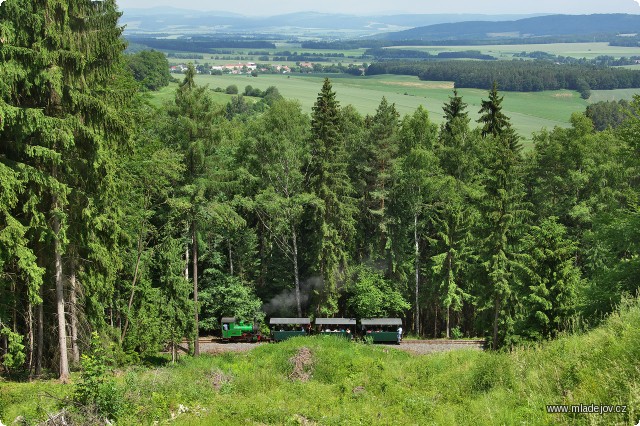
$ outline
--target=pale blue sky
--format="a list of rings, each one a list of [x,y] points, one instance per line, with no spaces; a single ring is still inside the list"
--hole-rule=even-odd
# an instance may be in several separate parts
[[[185,9],[227,11],[250,15],[273,15],[301,11],[312,11],[366,15],[373,14],[402,13],[467,13],[500,14],[559,13],[578,14],[601,13],[631,13],[640,14],[640,0],[537,0],[533,1],[503,0],[456,0],[445,2],[438,0],[419,1],[415,0],[253,0],[220,1],[202,0],[178,1],[174,0],[118,0],[120,9],[135,8],[150,8],[162,6],[171,6]]]

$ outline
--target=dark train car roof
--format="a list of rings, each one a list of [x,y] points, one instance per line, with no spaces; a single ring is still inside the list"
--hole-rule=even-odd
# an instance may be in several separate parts
[[[377,326],[388,325],[402,325],[402,322],[400,318],[372,318],[368,319],[362,319],[360,323],[364,326],[369,325]]]
[[[270,324],[273,325],[281,325],[294,324],[303,325],[310,324],[311,322],[309,318],[271,318],[270,320]]]
[[[315,320],[315,324],[318,325],[353,325],[357,324],[355,319],[343,318],[316,318]]]
[[[234,317],[222,317],[221,319],[221,323],[234,323],[236,322],[236,318]]]

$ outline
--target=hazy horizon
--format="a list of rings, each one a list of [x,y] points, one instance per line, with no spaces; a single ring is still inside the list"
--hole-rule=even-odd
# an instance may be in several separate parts
[[[509,14],[535,14],[552,13],[575,14],[612,13],[625,13],[640,14],[640,0],[612,0],[605,2],[598,0],[570,0],[562,2],[555,0],[545,0],[517,2],[505,0],[489,0],[482,2],[471,0],[459,0],[445,4],[429,2],[416,3],[412,0],[395,0],[391,2],[383,0],[356,1],[328,0],[321,2],[302,0],[281,0],[270,2],[251,0],[223,3],[206,0],[192,0],[185,4],[178,4],[173,0],[119,0],[118,4],[121,9],[169,7],[205,11],[221,11],[253,16],[268,16],[296,12],[314,12],[368,15],[407,14],[486,14],[490,15]]]

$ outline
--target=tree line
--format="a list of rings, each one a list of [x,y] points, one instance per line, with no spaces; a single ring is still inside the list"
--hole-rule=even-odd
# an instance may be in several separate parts
[[[23,0],[0,5],[1,66],[0,109],[0,361],[6,374],[40,375],[46,369],[56,369],[64,381],[90,342],[91,331],[99,332],[117,361],[130,364],[165,347],[176,357],[186,337],[190,353],[199,354],[198,334],[216,331],[221,315],[260,320],[266,316],[402,316],[412,333],[433,337],[485,336],[493,348],[507,348],[590,326],[615,307],[623,294],[637,292],[638,250],[638,163],[640,96],[630,103],[626,119],[613,130],[597,132],[585,114],[575,113],[570,127],[538,132],[532,151],[522,152],[519,138],[502,111],[502,98],[495,83],[482,103],[479,123],[470,122],[466,102],[455,91],[443,108],[444,124],[435,125],[423,107],[404,117],[383,97],[374,115],[363,116],[352,107],[339,105],[329,79],[324,82],[310,115],[296,102],[274,97],[261,109],[235,109],[214,104],[208,88],[194,84],[195,69],[190,66],[172,100],[157,109],[146,103],[123,57],[116,3],[72,0],[65,9],[58,3],[41,4]],[[72,25],[78,17],[89,18],[84,26]]]
[[[514,60],[512,61],[463,61],[421,62],[393,61],[372,63],[367,70],[367,75],[388,74],[413,75],[418,76],[421,80],[444,81],[454,81],[456,88],[469,88],[490,89],[494,81],[498,81],[502,90],[523,92],[566,89],[579,91],[584,98],[588,98],[591,90],[605,90],[640,87],[640,71],[635,70],[582,64],[557,64],[546,61],[532,61]]]

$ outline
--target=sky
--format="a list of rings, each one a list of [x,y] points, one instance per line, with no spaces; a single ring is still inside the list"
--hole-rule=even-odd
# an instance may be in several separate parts
[[[225,11],[243,14],[268,16],[291,12],[312,11],[365,15],[407,13],[461,13],[506,14],[557,13],[576,14],[605,13],[631,13],[640,14],[640,0],[517,0],[454,0],[445,2],[438,0],[324,0],[243,0],[236,1],[194,0],[179,2],[173,0],[117,0],[120,9],[134,8],[175,7],[186,9]]]

